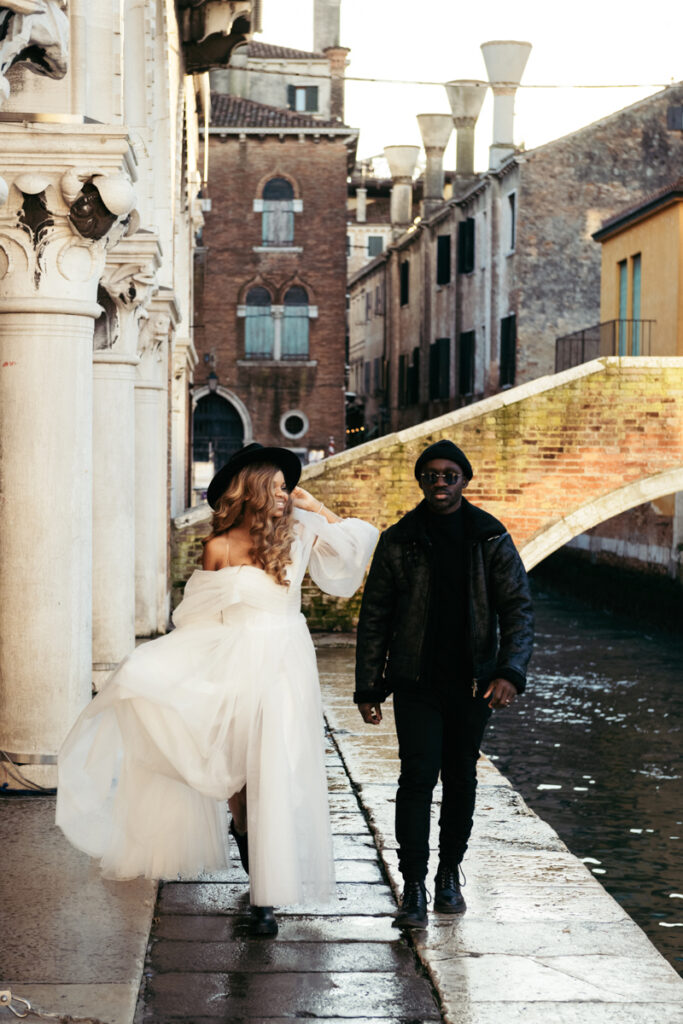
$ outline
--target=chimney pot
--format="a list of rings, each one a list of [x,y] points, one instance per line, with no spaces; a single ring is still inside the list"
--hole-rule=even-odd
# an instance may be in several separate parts
[[[444,177],[443,164],[443,155],[453,129],[453,123],[451,115],[445,114],[419,114],[417,118],[426,154],[426,165],[424,181],[423,206],[423,214],[428,215],[443,202]]]
[[[462,178],[474,176],[474,139],[475,127],[489,86],[487,82],[475,80],[454,80],[445,84],[456,130],[456,175]]]
[[[532,48],[529,42],[495,40],[480,44],[494,96],[494,133],[493,142],[490,148],[490,165],[493,169],[514,152],[513,131],[515,93],[518,87]]]
[[[416,165],[419,152],[419,146],[390,146],[384,148],[384,155],[389,165],[393,185],[391,195],[390,213],[392,226],[395,236],[412,223],[412,176]]]

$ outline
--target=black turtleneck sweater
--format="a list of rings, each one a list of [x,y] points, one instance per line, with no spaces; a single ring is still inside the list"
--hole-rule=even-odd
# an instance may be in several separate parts
[[[471,684],[470,646],[469,641],[466,578],[467,571],[466,552],[462,507],[450,514],[435,514],[425,502],[425,521],[432,548],[432,588],[427,629],[429,676],[432,685],[439,689],[467,686]]]

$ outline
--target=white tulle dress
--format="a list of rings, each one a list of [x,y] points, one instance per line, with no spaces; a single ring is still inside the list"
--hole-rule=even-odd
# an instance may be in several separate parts
[[[333,898],[334,876],[325,770],[322,711],[314,649],[301,608],[301,582],[307,566],[314,581],[325,593],[348,598],[359,586],[377,538],[377,529],[356,518],[330,524],[321,516],[295,509],[295,536],[287,588],[254,566],[226,567],[218,571],[195,571],[173,616],[174,631],[139,647],[125,659],[77,720],[60,750],[56,822],[74,845],[100,860],[104,876],[123,880],[141,876],[170,879],[225,868],[229,863],[227,798],[247,786],[251,902],[257,905],[292,905]]]

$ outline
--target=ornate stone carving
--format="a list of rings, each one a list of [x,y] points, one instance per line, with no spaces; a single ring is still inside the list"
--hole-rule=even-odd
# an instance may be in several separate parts
[[[177,0],[186,69],[189,73],[197,73],[227,64],[231,53],[235,46],[246,41],[252,34],[253,0]]]
[[[67,71],[69,42],[69,23],[66,11],[66,0],[6,0],[0,6],[0,102],[9,99],[10,87],[5,75],[13,65],[23,61],[32,72],[57,79],[63,78]]]
[[[117,243],[130,229],[135,195],[129,182],[118,174],[105,175],[90,171],[80,173],[69,171],[66,185],[58,170],[52,173],[34,171],[19,173],[7,188],[5,202],[0,205],[0,301],[31,297],[95,302],[99,277],[103,269],[107,250]],[[103,201],[103,195],[114,209],[110,209]],[[74,197],[76,183],[80,189]],[[0,187],[0,200],[5,191]]]

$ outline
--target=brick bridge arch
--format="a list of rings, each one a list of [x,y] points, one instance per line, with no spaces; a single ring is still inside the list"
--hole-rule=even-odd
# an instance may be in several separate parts
[[[506,523],[529,569],[577,535],[618,513],[683,488],[683,357],[615,357],[605,358],[506,391],[472,405],[338,454],[304,471],[303,485],[341,514],[365,517],[383,529],[416,504],[420,496],[412,471],[417,456],[429,443],[450,437],[465,450],[475,470],[466,495]]]

